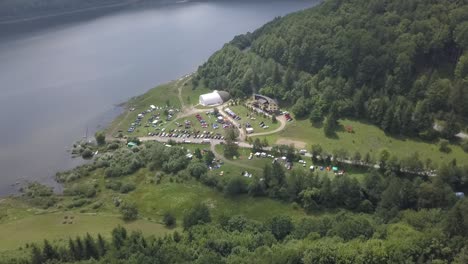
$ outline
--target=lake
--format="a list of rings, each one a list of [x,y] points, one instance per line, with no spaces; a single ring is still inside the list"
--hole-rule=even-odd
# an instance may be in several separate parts
[[[318,1],[288,0],[289,1],[203,2],[184,3],[169,5],[149,5],[114,11],[104,10],[87,14],[78,14],[17,24],[0,25],[0,196],[16,193],[20,185],[28,181],[37,181],[57,187],[52,178],[56,171],[71,168],[82,163],[82,159],[72,159],[67,151],[75,141],[81,139],[87,131],[90,135],[107,124],[122,111],[117,105],[159,84],[167,82],[194,71],[214,52],[236,35],[254,30],[275,17],[315,5]]]

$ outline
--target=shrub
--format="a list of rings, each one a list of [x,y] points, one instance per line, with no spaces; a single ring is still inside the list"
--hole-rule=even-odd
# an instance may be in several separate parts
[[[244,180],[244,179],[239,176],[235,176],[230,179],[224,188],[224,190],[225,194],[230,195],[235,195],[239,194],[244,193],[247,191],[247,186]]]
[[[170,227],[170,228],[175,226],[176,224],[176,218],[170,213],[168,212],[164,214],[163,221],[165,225],[165,226]]]
[[[120,208],[120,211],[122,215],[123,220],[125,221],[129,221],[136,220],[138,216],[138,210],[135,204],[126,202],[128,203],[123,203]]]
[[[86,149],[82,152],[81,156],[82,154],[82,158],[87,159],[89,159],[93,157],[93,153],[90,149]]]
[[[105,188],[110,189],[116,191],[120,191],[121,187],[122,187],[122,183],[118,181],[110,181],[105,183]]]
[[[65,196],[66,195],[73,196],[78,196],[87,198],[91,198],[95,196],[97,192],[95,186],[91,184],[88,184],[84,183],[82,184],[73,184],[70,188],[66,188],[64,191]]]
[[[195,163],[191,163],[188,167],[188,169],[190,173],[190,175],[198,179],[207,172],[207,168],[206,165],[200,162],[193,162]]]
[[[445,139],[441,139],[439,143],[439,150],[442,152],[447,153],[451,152],[451,150],[449,146],[449,141]]]
[[[119,144],[117,143],[112,143],[108,145],[107,148],[109,150],[115,150],[119,148]]]
[[[76,199],[71,202],[71,203],[67,205],[67,209],[68,207],[69,209],[81,207],[87,204],[89,204],[90,201],[87,199]]]
[[[184,216],[183,223],[184,229],[188,229],[193,226],[201,224],[203,224],[211,222],[211,216],[208,207],[204,204],[198,204],[188,211],[186,215]]]
[[[461,146],[464,151],[464,152],[468,153],[468,140],[464,140],[461,144]]]
[[[106,142],[105,136],[104,132],[100,131],[99,131],[95,133],[95,138],[98,145],[104,145]]]
[[[136,187],[135,184],[131,183],[126,183],[121,186],[119,191],[122,193],[128,193],[134,190],[135,190]]]
[[[283,239],[293,231],[294,227],[294,226],[290,217],[288,216],[283,215],[279,216],[276,216],[271,219],[268,224],[269,227],[272,233],[277,240],[281,240]]]

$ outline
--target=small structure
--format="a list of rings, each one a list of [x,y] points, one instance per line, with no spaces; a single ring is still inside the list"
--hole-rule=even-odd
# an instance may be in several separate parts
[[[251,127],[247,127],[246,130],[247,133],[250,134],[254,133],[254,129]]]
[[[465,197],[465,194],[462,192],[455,192],[455,195],[456,197],[461,199]]]
[[[224,91],[218,91],[216,90],[211,93],[200,95],[199,100],[199,104],[205,106],[211,106],[218,105],[222,104],[230,99],[230,94]]]
[[[267,112],[271,114],[277,113],[279,109],[277,101],[269,97],[262,95],[258,94],[254,94],[254,101],[253,105],[258,108],[262,109],[262,110]]]

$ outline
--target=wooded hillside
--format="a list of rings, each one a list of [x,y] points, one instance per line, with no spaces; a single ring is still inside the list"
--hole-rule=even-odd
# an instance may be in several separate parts
[[[432,126],[435,120],[447,120],[442,136],[449,138],[466,126],[468,116],[468,7],[465,1],[444,1],[402,0],[396,1],[374,0],[329,0],[314,8],[276,19],[252,33],[237,36],[199,68],[197,81],[202,80],[211,88],[228,90],[236,97],[248,96],[255,91],[280,99],[284,104],[293,106],[292,110],[297,118],[310,118],[312,122],[321,122],[330,112],[341,117],[355,117],[368,120],[393,134],[417,135],[429,139],[435,136]]]

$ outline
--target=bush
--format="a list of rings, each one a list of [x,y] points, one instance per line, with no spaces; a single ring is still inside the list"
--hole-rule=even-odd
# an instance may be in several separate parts
[[[119,148],[119,144],[117,143],[112,143],[108,145],[107,148],[109,150],[115,150]]]
[[[163,221],[166,227],[172,228],[173,227],[176,225],[176,218],[170,213],[165,213],[163,219]]]
[[[110,181],[105,183],[105,188],[110,189],[116,191],[120,191],[121,187],[122,187],[122,183],[118,181]]]
[[[468,153],[468,140],[464,140],[461,144],[461,146],[464,151],[464,152]]]
[[[244,180],[244,179],[239,176],[235,176],[230,179],[224,188],[224,193],[228,195],[235,195],[247,192],[247,185]]]
[[[105,144],[106,142],[105,136],[104,132],[100,131],[99,131],[95,133],[95,137],[97,144],[101,146]]]
[[[209,210],[207,206],[203,204],[198,204],[188,211],[186,215],[184,216],[183,223],[184,229],[188,229],[193,226],[201,224],[203,224],[211,222],[211,216]]]
[[[129,221],[136,220],[138,216],[138,210],[135,204],[126,202],[128,203],[121,204],[120,211],[122,215],[123,220],[125,221]]]
[[[190,173],[190,175],[198,179],[207,172],[207,168],[206,165],[200,162],[192,162],[188,167],[188,169]]]
[[[82,183],[84,184],[74,184],[69,188],[64,189],[64,194],[70,196],[78,196],[87,198],[91,198],[95,196],[97,192],[97,191],[94,185],[90,184]]]
[[[89,159],[93,157],[93,152],[89,149],[85,149],[82,153],[82,155],[81,153],[83,159]]]
[[[449,146],[449,141],[445,139],[441,139],[439,143],[439,150],[442,152],[447,153],[451,152],[451,148]]]
[[[136,187],[135,184],[131,183],[126,183],[121,186],[119,191],[122,193],[128,193],[134,190],[135,190]]]
[[[293,231],[294,227],[294,226],[290,217],[288,216],[283,215],[279,216],[276,216],[271,219],[268,224],[269,227],[272,233],[277,240],[281,240],[283,239]]]
[[[77,200],[73,200],[69,205],[68,203],[67,208],[69,208],[69,209],[81,207],[85,205],[90,203],[91,202],[87,199],[75,199]]]

